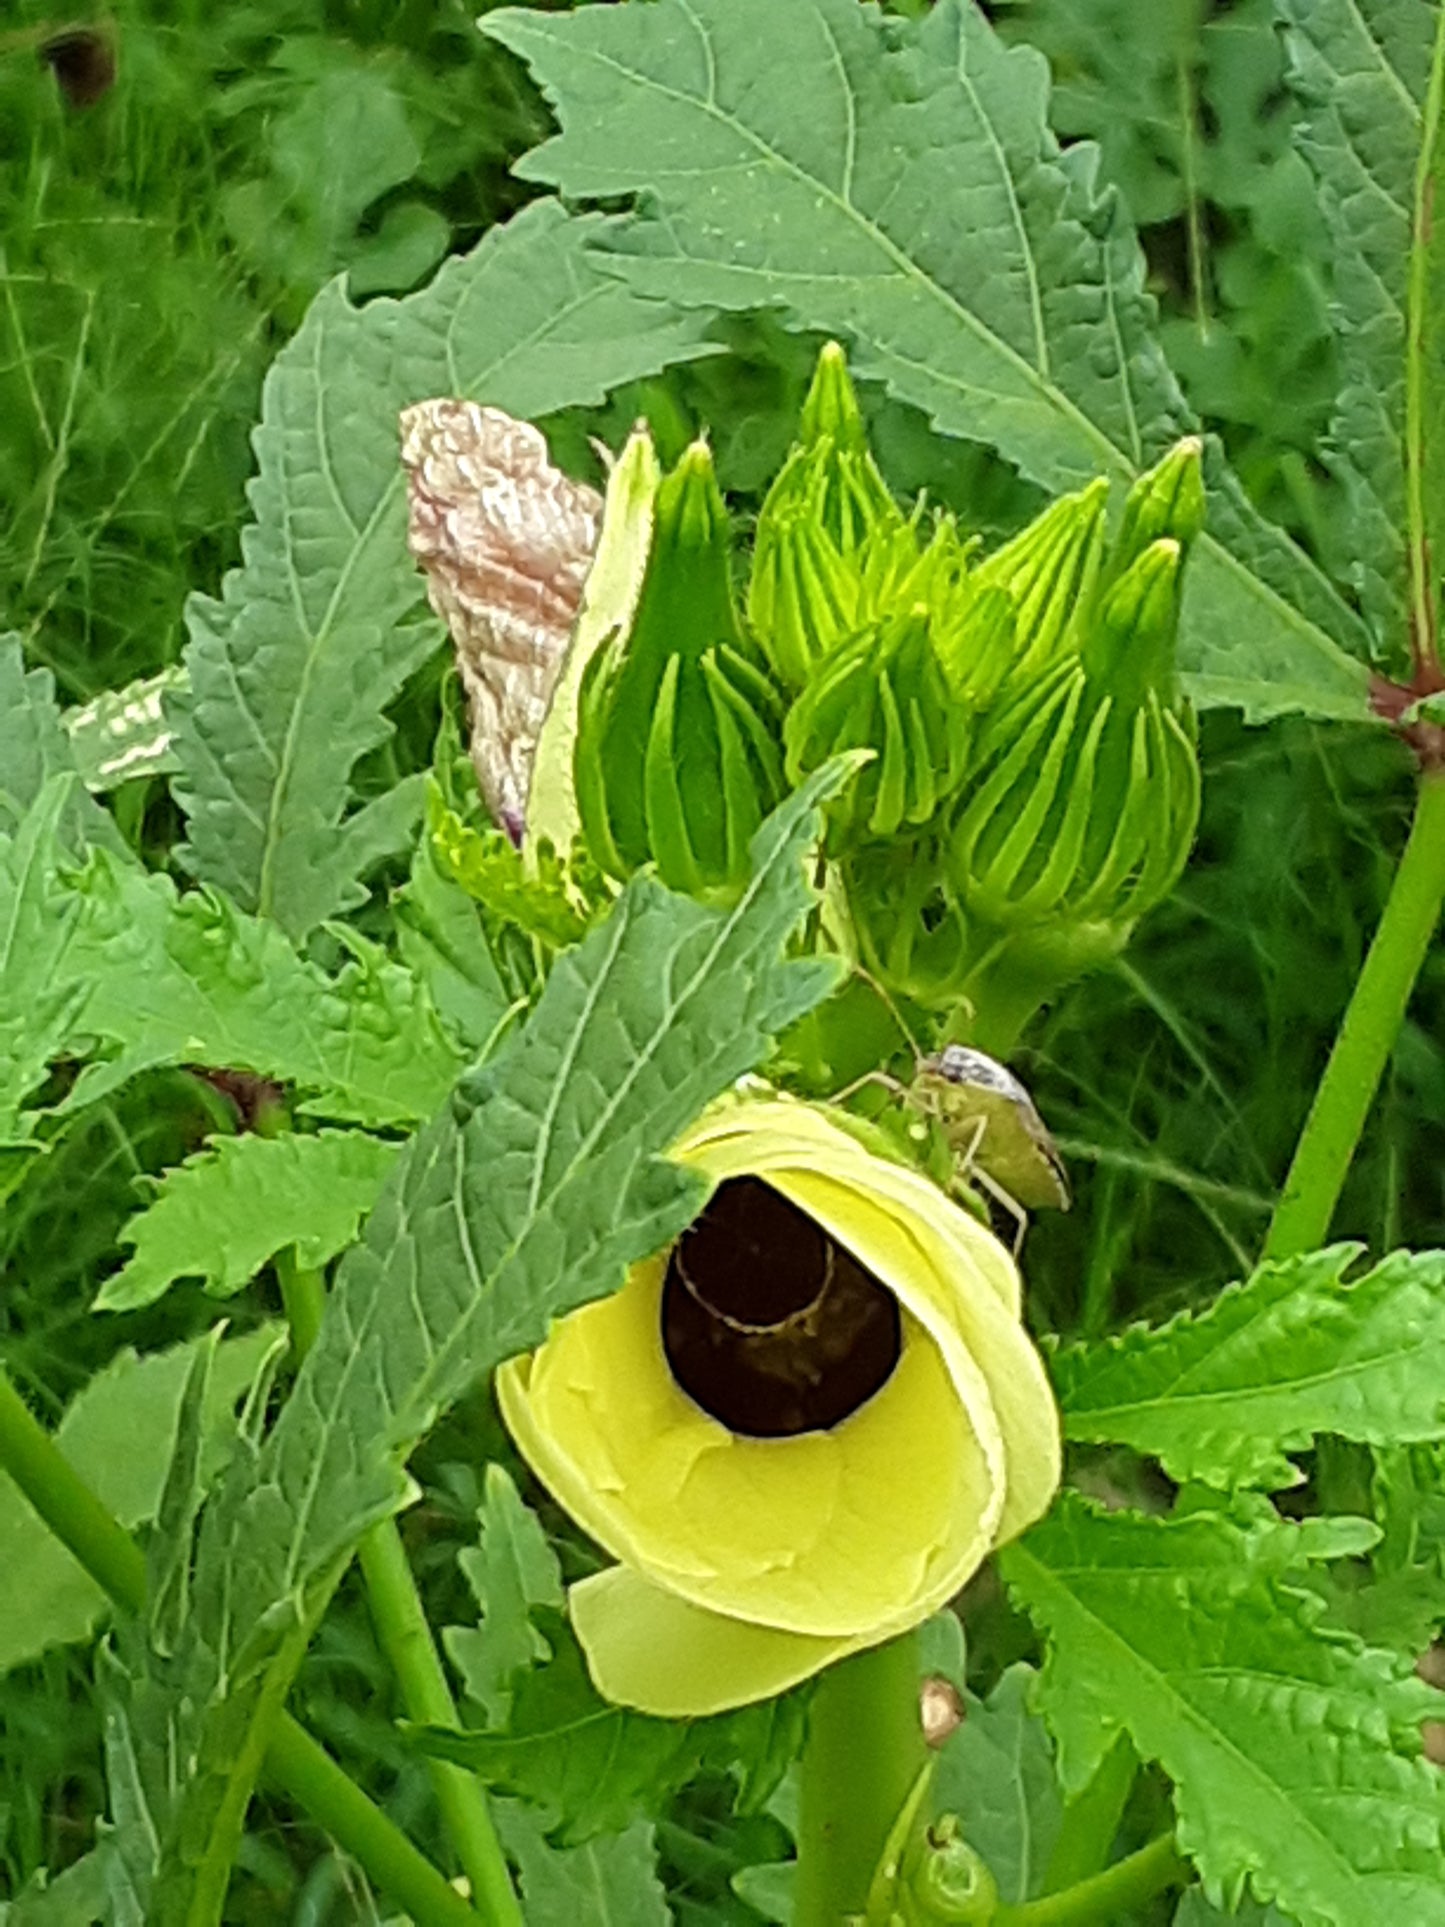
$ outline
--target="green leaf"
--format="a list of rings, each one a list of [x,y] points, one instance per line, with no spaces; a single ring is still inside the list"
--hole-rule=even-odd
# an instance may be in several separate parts
[[[198,1277],[216,1296],[234,1295],[277,1253],[294,1245],[301,1266],[319,1268],[355,1240],[360,1222],[372,1205],[400,1147],[360,1132],[321,1131],[313,1135],[245,1136],[223,1139],[167,1174],[156,1186],[156,1200],[121,1229],[120,1240],[135,1250],[121,1270],[108,1280],[96,1299],[97,1310],[126,1310],[155,1301],[179,1277]]]
[[[469,1058],[477,1056],[494,1037],[512,1003],[491,950],[479,909],[440,867],[430,834],[418,839],[407,884],[392,898],[392,914],[400,956],[425,986],[443,1022]]]
[[[0,834],[13,835],[49,780],[80,771],[82,764],[66,734],[66,723],[55,701],[53,676],[45,669],[26,670],[21,640],[16,634],[0,635]],[[76,783],[67,794],[60,820],[59,836],[69,851],[78,855],[88,843],[101,844],[122,855],[127,849],[112,819]]]
[[[621,1832],[605,1835],[573,1848],[552,1847],[535,1813],[517,1803],[497,1802],[492,1809],[504,1847],[518,1868],[527,1927],[621,1927],[667,1927],[674,1919],[657,1873],[655,1829],[649,1822],[638,1820]]]
[[[498,1362],[541,1341],[554,1317],[618,1288],[630,1264],[670,1243],[699,1208],[697,1177],[662,1160],[702,1107],[766,1054],[771,1039],[830,990],[837,970],[824,960],[784,961],[783,948],[813,902],[804,866],[821,828],[818,807],[846,773],[835,765],[789,800],[757,833],[752,879],[731,907],[703,907],[639,877],[582,945],[558,959],[527,1028],[461,1086],[444,1112],[408,1146],[329,1297],[321,1332],[270,1435],[255,1454],[243,1453],[203,1518],[186,1663],[165,1662],[153,1683],[172,1705],[178,1756],[194,1762],[170,1813],[155,1921],[199,1927],[217,1915],[267,1720],[281,1702],[310,1628],[365,1530],[406,1503],[405,1457],[436,1417]]]
[[[160,1500],[187,1375],[201,1339],[142,1357],[127,1348],[85,1386],[67,1409],[55,1433],[55,1444],[123,1527],[131,1530],[152,1520]],[[24,1576],[24,1583],[0,1587],[0,1674],[31,1660],[52,1646],[86,1640],[110,1610],[106,1595],[47,1528],[7,1476],[0,1474],[0,1570]],[[250,1383],[278,1332],[271,1326],[220,1345],[211,1383],[206,1422],[214,1459],[222,1452],[233,1406]]]
[[[1431,1645],[1445,1620],[1445,1447],[1430,1445],[1376,1450],[1370,1505],[1381,1534],[1366,1569],[1352,1564],[1312,1575],[1311,1582],[1327,1601],[1331,1619],[1373,1646],[1387,1647],[1415,1659]]]
[[[1291,1918],[1272,1906],[1266,1906],[1247,1898],[1238,1907],[1227,1912],[1215,1907],[1199,1888],[1192,1888],[1183,1895],[1173,1916],[1172,1927],[1219,1927],[1222,1922],[1234,1921],[1241,1927],[1292,1927]]]
[[[600,401],[612,386],[705,351],[698,321],[640,299],[594,265],[585,248],[611,225],[599,218],[570,221],[556,203],[543,201],[488,234],[470,256],[446,263],[429,287],[401,301],[377,300],[358,311],[335,282],[318,297],[299,332],[272,364],[265,390],[243,567],[226,578],[220,599],[194,598],[189,609],[189,689],[170,699],[188,824],[188,860],[195,873],[298,936],[361,899],[358,877],[377,856],[397,847],[397,824],[377,821],[370,805],[354,812],[353,769],[391,733],[382,710],[441,638],[435,622],[412,619],[423,593],[405,541],[405,500],[396,421],[402,406],[434,395],[471,396],[529,418],[566,405]]]
[[[1341,368],[1341,387],[1332,433],[1331,465],[1344,483],[1349,508],[1339,524],[1352,538],[1348,565],[1382,661],[1406,674],[1410,628],[1411,471],[1421,451],[1407,448],[1407,368],[1434,393],[1438,410],[1445,365],[1421,366],[1424,343],[1408,338],[1411,303],[1419,305],[1422,290],[1410,288],[1417,227],[1430,228],[1429,214],[1418,205],[1422,144],[1439,142],[1440,100],[1431,94],[1431,62],[1440,9],[1421,0],[1276,0],[1277,12],[1289,29],[1290,82],[1302,106],[1300,146],[1317,176],[1332,246],[1333,321]],[[1445,422],[1430,421],[1433,461],[1445,459],[1440,443]],[[1439,581],[1431,580],[1426,591],[1433,631]],[[1434,553],[1437,572],[1443,555],[1437,541]]]
[[[308,1107],[330,1117],[368,1124],[411,1123],[435,1110],[464,1061],[415,978],[358,936],[348,939],[354,958],[334,977],[300,958],[275,925],[243,915],[210,891],[179,895],[170,880],[121,863],[106,851],[93,851],[84,871],[71,872],[56,839],[55,819],[64,797],[64,778],[49,787],[12,844],[0,843],[0,1112],[0,1130],[11,1135],[24,1125],[19,1106],[60,1052],[94,1057],[61,1106],[70,1111],[114,1089],[141,1069],[170,1062],[249,1070],[317,1093]]]
[[[966,1839],[986,1860],[1005,1903],[1021,1902],[1038,1893],[1057,1838],[1062,1811],[1047,1731],[1029,1704],[1036,1678],[1035,1669],[1020,1663],[1008,1669],[985,1703],[970,1698],[964,1720],[939,1754],[934,1785],[935,1811],[960,1815]]]
[[[139,777],[170,774],[180,767],[173,748],[172,731],[163,711],[166,695],[184,684],[184,672],[176,665],[120,689],[106,691],[86,704],[68,709],[62,717],[74,764],[90,791],[103,791]]]
[[[972,0],[943,0],[907,31],[851,0],[656,0],[655,4],[547,14],[513,8],[487,14],[483,27],[527,60],[556,107],[562,132],[527,158],[519,171],[577,198],[640,194],[638,217],[598,238],[629,287],[662,300],[703,309],[777,308],[788,325],[843,336],[858,377],[880,380],[945,433],[990,442],[1031,480],[1060,493],[1103,473],[1124,482],[1194,425],[1154,338],[1142,256],[1119,203],[1096,186],[1097,150],[1082,142],[1063,153],[1046,127],[1047,68],[1031,48],[1003,49]],[[1180,643],[1180,664],[1197,701],[1239,703],[1254,720],[1289,709],[1356,717],[1366,714],[1363,628],[1313,565],[1253,511],[1214,450],[1210,455],[1211,526],[1191,565]]]
[[[1415,1679],[1408,1663],[1320,1626],[1322,1602],[1287,1582],[1288,1540],[1279,1526],[1250,1531],[1211,1513],[1166,1520],[1100,1512],[1066,1491],[1049,1518],[999,1557],[1008,1586],[1049,1639],[1040,1706],[1057,1739],[1060,1779],[1069,1795],[1082,1789],[1122,1730],[1143,1759],[1159,1762],[1174,1784],[1180,1846],[1198,1865],[1211,1900],[1231,1905],[1249,1878],[1260,1901],[1275,1900],[1307,1927],[1346,1927],[1395,1918],[1426,1927],[1445,1921],[1445,1781],[1419,1754],[1419,1721],[1443,1700]]]
[[[112,1851],[102,1846],[83,1856],[52,1881],[37,1877],[10,1902],[0,1902],[0,1927],[86,1927],[111,1919],[109,1863]]]
[[[462,1763],[501,1791],[522,1796],[542,1813],[548,1830],[569,1843],[620,1830],[656,1811],[667,1795],[693,1778],[704,1764],[740,1773],[740,1806],[752,1811],[768,1797],[801,1744],[806,1694],[796,1694],[708,1719],[664,1721],[603,1700],[589,1678],[581,1651],[564,1620],[543,1618],[554,1658],[516,1678],[506,1731],[464,1732],[429,1726],[416,1734],[427,1752]]]
[[[63,975],[61,967],[79,917],[79,902],[61,886],[57,874],[57,840],[62,817],[76,787],[74,778],[52,776],[11,837],[0,836],[0,1142],[24,1143],[31,1118],[22,1107],[75,1031],[87,994],[87,985]]]
[[[1346,1245],[1263,1266],[1247,1283],[1228,1288],[1202,1312],[1182,1314],[1160,1328],[1135,1327],[1102,1343],[1062,1347],[1051,1364],[1069,1438],[1117,1442],[1159,1458],[1171,1478],[1223,1486],[1251,1484],[1273,1489],[1298,1483],[1301,1475],[1284,1454],[1306,1448],[1321,1431],[1380,1446],[1445,1439],[1445,1253],[1396,1253],[1351,1284],[1344,1279],[1360,1248]]]
[[[462,1550],[458,1560],[483,1616],[479,1627],[448,1627],[443,1634],[444,1647],[462,1677],[467,1693],[485,1710],[490,1727],[505,1727],[510,1713],[510,1688],[516,1676],[551,1657],[551,1648],[531,1618],[535,1607],[562,1611],[565,1596],[558,1561],[536,1516],[522,1500],[506,1470],[498,1464],[487,1465],[479,1546]]]
[[[110,1812],[107,1865],[112,1927],[149,1927],[151,1898],[158,1861],[160,1820],[144,1768],[144,1744],[132,1711],[134,1680],[107,1640],[97,1649],[97,1687],[104,1718],[103,1737]]]
[[[524,1798],[541,1812],[548,1828],[566,1841],[581,1841],[626,1828],[638,1818],[656,1812],[665,1797],[696,1774],[703,1756],[706,1722],[660,1720],[605,1701],[593,1687],[577,1643],[560,1620],[550,1629],[555,1655],[549,1664],[523,1674],[516,1682],[506,1732],[459,1732],[438,1728],[424,1728],[416,1735],[429,1753],[465,1764],[490,1786]]]

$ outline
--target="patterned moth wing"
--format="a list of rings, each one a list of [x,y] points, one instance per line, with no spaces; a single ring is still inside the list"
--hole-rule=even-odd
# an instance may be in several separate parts
[[[410,551],[425,573],[430,604],[450,630],[469,707],[472,757],[481,789],[494,818],[520,841],[535,746],[578,610],[600,530],[602,498],[553,467],[540,432],[497,409],[455,399],[432,399],[401,413],[402,459],[408,478]]]

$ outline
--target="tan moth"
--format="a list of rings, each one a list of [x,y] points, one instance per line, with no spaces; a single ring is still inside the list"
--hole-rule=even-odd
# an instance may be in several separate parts
[[[431,399],[401,413],[402,459],[408,478],[410,550],[425,574],[431,607],[448,624],[468,701],[472,759],[484,798],[495,819],[520,841],[536,743],[578,612],[601,528],[602,497],[554,467],[541,432],[497,409],[457,399]]]

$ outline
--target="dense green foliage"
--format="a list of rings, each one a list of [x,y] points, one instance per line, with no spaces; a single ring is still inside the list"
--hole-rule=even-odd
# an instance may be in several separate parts
[[[1171,1829],[1204,1885],[1139,1901],[1129,1922],[1445,1920],[1445,1792],[1417,1737],[1442,1702],[1412,1671],[1445,1620],[1445,1055],[1440,954],[1428,958],[1325,1251],[1256,1268],[1268,1217],[1403,846],[1415,774],[1403,741],[1369,719],[1370,667],[1409,684],[1439,587],[1411,572],[1436,519],[1430,340],[1406,340],[1416,163],[1439,8],[1412,0],[1017,0],[861,9],[853,0],[654,0],[653,5],[488,8],[274,0],[206,13],[129,0],[115,11],[116,84],[86,107],[58,87],[34,6],[0,50],[5,253],[0,372],[0,1363],[123,1527],[150,1533],[151,1615],[112,1633],[102,1592],[0,1474],[0,1549],[22,1582],[0,1604],[0,1921],[375,1921],[391,1902],[260,1770],[267,1718],[287,1704],[450,1876],[432,1755],[481,1772],[528,1919],[735,1927],[786,1916],[805,1693],[707,1721],[664,1723],[601,1701],[560,1608],[595,1556],[519,1471],[484,1376],[682,1229],[701,1194],[663,1155],[691,1118],[835,987],[832,969],[784,952],[814,910],[802,858],[845,774],[833,763],[727,854],[738,898],[698,902],[637,876],[605,917],[601,877],[533,880],[481,823],[433,621],[407,553],[396,411],[430,394],[470,394],[544,425],[559,463],[591,481],[642,411],[668,463],[700,429],[744,529],[789,445],[820,339],[845,339],[881,471],[901,499],[924,489],[990,543],[1099,473],[1121,487],[1194,427],[1204,431],[1211,518],[1187,577],[1179,667],[1199,716],[1204,818],[1190,868],[1123,954],[1052,1001],[1015,1056],[1070,1165],[1076,1202],[1029,1229],[1029,1317],[1050,1353],[1078,1488],[981,1580],[925,1646],[970,1699],[937,1778],[1011,1907],[1096,1873]],[[358,1543],[395,1516],[473,1732],[404,1707],[350,1565]],[[334,1260],[333,1305],[299,1370],[275,1321]],[[123,714],[105,692],[164,674]]]

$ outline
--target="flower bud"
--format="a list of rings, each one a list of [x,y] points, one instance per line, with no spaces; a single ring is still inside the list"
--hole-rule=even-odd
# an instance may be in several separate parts
[[[781,683],[790,690],[801,689],[817,662],[865,620],[864,581],[870,569],[885,580],[917,559],[918,545],[872,458],[842,349],[832,342],[823,349],[802,414],[798,440],[768,492],[758,519],[747,609],[749,622]]]
[[[970,913],[1005,931],[1035,931],[1044,939],[1052,969],[1068,977],[1125,942],[1134,922],[1169,893],[1187,858],[1199,816],[1199,776],[1191,718],[1169,689],[1182,553],[1179,542],[1167,538],[1151,544],[1108,592],[1078,655],[1064,657],[1033,687],[1018,688],[980,728],[972,770],[973,782],[953,828],[951,879]]]
[[[939,598],[933,632],[936,651],[952,694],[967,710],[977,713],[990,707],[1014,665],[1018,651],[1019,618],[1012,595],[1000,585],[984,583],[979,573],[958,578],[951,594]]]
[[[1080,619],[1089,607],[1102,559],[1108,484],[1102,477],[1081,490],[1055,501],[1021,532],[981,562],[973,573],[975,589],[997,588],[1007,592],[1014,609],[1017,651],[1007,673],[1009,688],[1027,687],[1055,660],[1077,648]]]
[[[952,696],[931,639],[928,606],[918,604],[867,628],[821,662],[788,715],[784,732],[788,781],[794,784],[834,755],[849,749],[872,748],[875,756],[834,806],[837,829],[857,841],[894,838],[905,825],[922,825],[957,791],[964,777],[971,718]]]
[[[841,345],[831,341],[821,350],[813,381],[801,412],[797,453],[813,464],[822,490],[818,502],[822,527],[842,555],[853,554],[880,525],[884,527],[903,519],[869,451],[865,428]]]
[[[894,993],[930,1010],[948,1010],[962,997],[970,959],[967,925],[948,877],[947,844],[936,832],[926,831],[917,837],[873,844],[849,853],[839,865],[839,877],[861,963]]]
[[[1206,499],[1202,473],[1202,441],[1197,435],[1179,440],[1154,467],[1140,476],[1130,489],[1105,576],[1110,583],[1124,573],[1151,544],[1163,537],[1172,537],[1187,549],[1203,530],[1206,514]]]
[[[780,700],[740,634],[731,596],[728,516],[705,444],[691,447],[657,491],[651,547],[631,627],[603,644],[587,665],[580,690],[574,770],[577,804],[587,844],[601,867],[620,879],[651,860],[668,886],[695,893],[736,882],[747,874],[747,842],[782,793]]]

